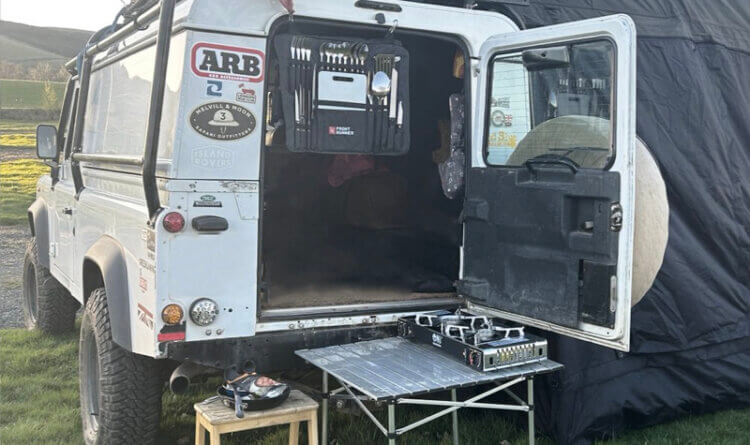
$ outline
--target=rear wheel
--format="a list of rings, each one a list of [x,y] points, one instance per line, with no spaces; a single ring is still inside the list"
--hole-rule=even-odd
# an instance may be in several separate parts
[[[62,285],[50,274],[49,270],[40,264],[39,259],[36,238],[32,238],[28,243],[24,260],[23,289],[23,304],[26,326],[30,329],[37,329],[49,334],[58,334],[72,332],[74,328],[75,316],[79,304]]]
[[[79,355],[80,400],[84,439],[86,444],[137,443],[141,445],[154,443],[159,424],[163,383],[158,362],[154,359],[129,352],[114,343],[112,337],[105,288],[93,290],[85,308],[81,325]]]

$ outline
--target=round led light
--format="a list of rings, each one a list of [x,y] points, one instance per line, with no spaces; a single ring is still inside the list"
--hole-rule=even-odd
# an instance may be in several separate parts
[[[182,321],[183,317],[183,309],[177,304],[169,304],[163,308],[161,316],[165,324],[170,325],[177,325]]]
[[[219,312],[217,304],[213,301],[209,299],[204,298],[195,301],[190,308],[190,319],[196,324],[200,326],[206,326],[214,322]]]
[[[180,231],[184,228],[185,220],[183,216],[178,212],[171,212],[166,214],[163,220],[163,225],[166,230],[171,233],[175,233]]]

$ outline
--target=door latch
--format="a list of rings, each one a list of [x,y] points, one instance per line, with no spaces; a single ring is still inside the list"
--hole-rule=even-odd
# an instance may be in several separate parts
[[[65,207],[62,209],[62,213],[66,215],[72,215],[73,213],[73,209],[70,207]]]
[[[616,232],[620,231],[622,227],[623,217],[623,210],[621,205],[619,202],[611,203],[610,212],[610,231]]]

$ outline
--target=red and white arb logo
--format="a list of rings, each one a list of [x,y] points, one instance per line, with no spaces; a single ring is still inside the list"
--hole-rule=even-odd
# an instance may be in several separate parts
[[[328,129],[328,134],[331,135],[335,135],[336,133],[336,127],[334,126],[329,126]]]
[[[264,74],[264,56],[263,52],[253,49],[201,42],[194,45],[191,52],[191,69],[197,76],[223,80],[250,82],[259,82],[263,80]]]

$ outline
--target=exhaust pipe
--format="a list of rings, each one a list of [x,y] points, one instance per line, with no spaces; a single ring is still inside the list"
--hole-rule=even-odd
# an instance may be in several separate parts
[[[169,381],[169,389],[175,394],[182,394],[187,390],[192,380],[196,377],[216,373],[216,369],[190,362],[184,362],[172,371]]]

